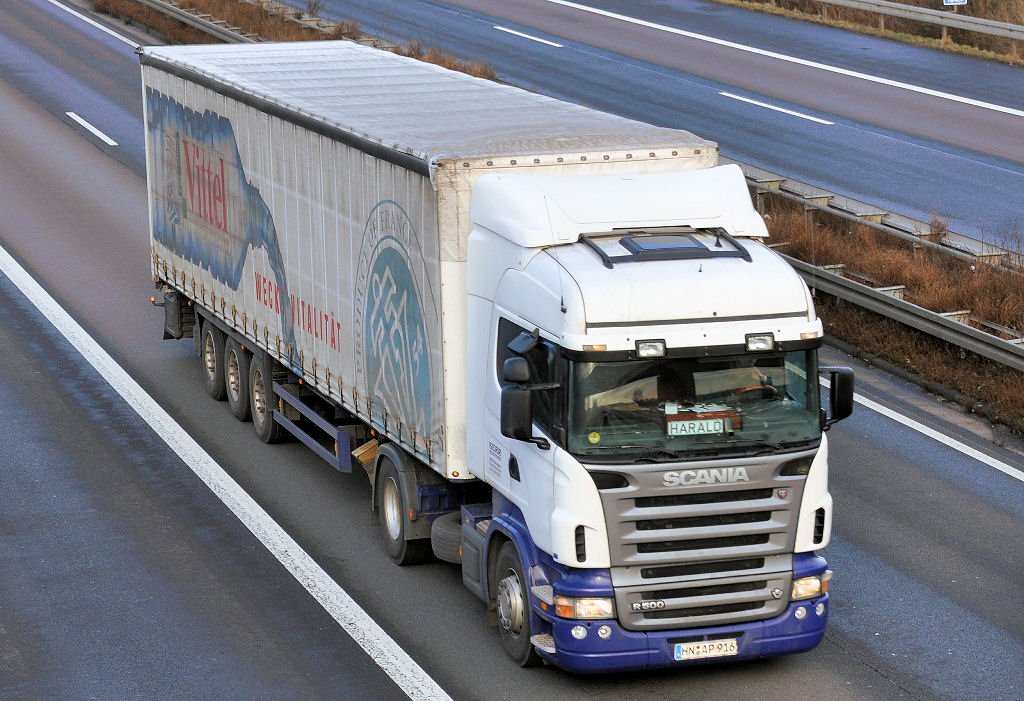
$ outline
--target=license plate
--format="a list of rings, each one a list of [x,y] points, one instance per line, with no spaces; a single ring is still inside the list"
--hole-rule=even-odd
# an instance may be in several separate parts
[[[674,646],[674,660],[682,661],[720,657],[733,656],[738,655],[738,639],[723,639],[721,640],[705,641],[689,643],[679,643]]]
[[[667,422],[667,435],[672,436],[703,435],[725,434],[728,429],[727,419],[721,418],[714,418],[712,419],[699,419],[678,421],[676,420],[671,420]]]

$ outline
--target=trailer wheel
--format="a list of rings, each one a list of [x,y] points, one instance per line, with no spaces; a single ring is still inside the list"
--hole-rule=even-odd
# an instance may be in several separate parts
[[[428,558],[430,544],[428,540],[405,540],[407,507],[398,471],[391,459],[385,457],[381,459],[378,468],[379,482],[377,492],[378,505],[382,533],[389,556],[398,564],[402,566],[421,563]]]
[[[225,343],[224,368],[226,395],[228,404],[234,416],[241,421],[251,420],[249,383],[250,363],[249,355],[234,338],[229,338]]]
[[[276,443],[284,439],[286,430],[274,420],[273,369],[273,362],[268,356],[258,353],[250,359],[248,371],[248,392],[251,417],[256,435],[263,443]]]
[[[457,564],[461,562],[461,538],[462,512],[460,510],[439,516],[431,525],[431,546],[434,556],[443,561]]]
[[[503,647],[512,659],[521,667],[535,666],[541,663],[541,659],[531,643],[531,615],[527,593],[528,581],[524,575],[524,570],[517,550],[513,542],[506,542],[500,549],[497,560],[494,580],[496,584],[496,608],[499,624],[499,632]]]
[[[201,353],[200,358],[203,371],[203,376],[207,391],[213,399],[220,401],[226,399],[226,390],[224,376],[224,361],[225,335],[209,321],[203,321],[201,335]]]

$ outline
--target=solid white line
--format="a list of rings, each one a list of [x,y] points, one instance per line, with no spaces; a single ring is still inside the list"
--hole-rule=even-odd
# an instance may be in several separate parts
[[[854,393],[854,401],[869,409],[939,442],[961,453],[993,468],[1019,481],[1024,482],[1024,472],[944,434],[861,395]],[[821,377],[820,384],[827,389],[832,385],[827,378]]]
[[[113,140],[101,131],[81,117],[75,113],[70,111],[65,114],[86,129],[98,138],[105,142],[108,146],[118,146],[117,142]]]
[[[679,29],[583,5],[565,0],[543,0],[546,2],[664,32],[791,63],[901,89],[1015,116],[1024,117],[1024,111],[918,86],[802,59]]]
[[[798,117],[810,121],[826,125],[834,125],[834,122],[829,121],[801,113],[762,102],[730,93],[720,91],[719,94],[726,97],[775,111]]]
[[[63,10],[84,21],[96,28],[121,41],[137,49],[140,45],[85,15],[55,0],[46,0],[52,5]]]
[[[860,395],[855,395],[855,401],[882,415],[983,463],[1019,481],[1024,482],[1024,472],[952,438],[869,399]]]
[[[563,48],[563,45],[557,43],[533,36],[508,28],[494,24],[493,28],[497,30],[547,45],[558,48]]]
[[[0,245],[0,271],[12,281],[34,305],[100,374],[110,385],[193,471],[283,565],[314,598],[411,699],[427,701],[452,701],[446,693],[298,544],[214,461],[212,457],[173,420]]]

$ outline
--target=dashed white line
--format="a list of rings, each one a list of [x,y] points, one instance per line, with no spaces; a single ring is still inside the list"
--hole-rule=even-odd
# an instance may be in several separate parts
[[[95,136],[110,146],[118,146],[117,142],[112,139],[104,133],[74,112],[68,111],[65,114]]]
[[[825,125],[834,125],[834,122],[815,117],[766,103],[755,100],[730,93],[720,91],[719,94],[725,97],[740,101],[771,110],[783,113]]]
[[[508,28],[494,24],[493,29],[500,31],[533,41],[557,48],[563,48],[563,45],[547,40],[527,34]]]
[[[821,70],[841,75],[914,92],[1015,116],[1024,117],[1024,110],[1016,109],[927,88],[811,61],[687,31],[664,25],[564,0],[542,0],[546,2],[640,26],[761,56]]]
[[[239,519],[388,676],[412,699],[419,701],[451,701],[450,696],[294,541],[216,462],[155,400],[150,397],[56,301],[0,245],[0,272],[13,282],[30,301],[99,373],[126,402]]]

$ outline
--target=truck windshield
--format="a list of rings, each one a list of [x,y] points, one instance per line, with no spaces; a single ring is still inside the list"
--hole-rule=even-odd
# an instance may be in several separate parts
[[[748,454],[805,447],[820,440],[819,393],[814,350],[804,350],[778,353],[704,358],[667,358],[613,362],[572,362],[570,373],[568,451],[582,458],[600,461],[669,460],[723,454]]]

